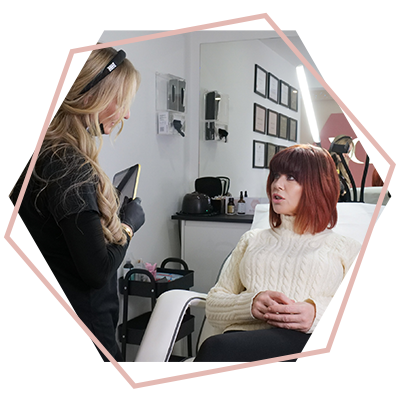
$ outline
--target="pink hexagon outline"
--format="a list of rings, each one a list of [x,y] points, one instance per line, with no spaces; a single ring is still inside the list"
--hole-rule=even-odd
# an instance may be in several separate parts
[[[234,19],[149,35],[97,45],[83,47],[70,50],[41,133],[19,196],[4,237],[36,275],[66,310],[107,357],[118,371],[134,389],[187,379],[273,363],[295,358],[301,358],[330,352],[337,331],[349,297],[357,275],[367,246],[374,227],[394,170],[395,164],[382,148],[344,104],[316,71],[268,15],[265,13],[252,16]],[[253,21],[265,19],[278,34],[303,64],[326,90],[388,163],[389,169],[380,195],[351,276],[326,348],[271,359],[202,371],[136,383],[121,366],[108,352],[59,294],[46,279],[12,239],[10,235],[24,194],[43,139],[48,127],[70,65],[75,54],[105,47],[116,46],[187,33]]]

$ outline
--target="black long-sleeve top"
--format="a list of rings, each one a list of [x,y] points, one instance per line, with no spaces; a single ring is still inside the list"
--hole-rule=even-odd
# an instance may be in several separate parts
[[[77,167],[65,175],[66,161],[55,157],[44,157],[37,162],[37,171],[43,178],[51,180],[47,185],[31,177],[19,211],[19,214],[55,276],[74,310],[80,318],[112,355],[117,356],[118,351],[115,339],[115,330],[119,314],[119,304],[117,292],[117,270],[124,258],[129,240],[124,246],[105,243],[96,196],[97,184],[92,181],[79,186],[78,190],[67,190],[86,178],[92,167],[73,156],[67,162],[74,162]],[[11,200],[15,203],[25,176],[24,172],[12,193]]]

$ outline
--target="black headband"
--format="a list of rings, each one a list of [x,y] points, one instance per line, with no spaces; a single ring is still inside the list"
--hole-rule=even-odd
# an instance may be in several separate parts
[[[103,79],[107,76],[125,60],[126,54],[123,50],[119,50],[117,54],[114,57],[103,70],[103,71],[96,76],[91,82],[88,83],[80,93],[80,96],[88,91]]]

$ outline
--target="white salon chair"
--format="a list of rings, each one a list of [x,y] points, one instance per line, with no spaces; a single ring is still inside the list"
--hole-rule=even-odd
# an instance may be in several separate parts
[[[162,294],[158,299],[140,346],[135,362],[167,362],[171,356],[182,319],[188,307],[205,307],[206,294],[183,290],[171,290]],[[374,211],[377,205],[362,203],[338,203],[338,222],[333,231],[346,236],[354,238],[361,243],[363,242]],[[262,228],[269,228],[269,204],[259,204],[256,207],[251,229]],[[204,319],[197,344],[196,352],[203,341],[209,336],[221,333],[213,327]],[[222,265],[221,270],[225,264],[229,261],[230,254]],[[384,206],[381,206],[380,213],[384,210]],[[185,360],[192,361],[193,359]]]

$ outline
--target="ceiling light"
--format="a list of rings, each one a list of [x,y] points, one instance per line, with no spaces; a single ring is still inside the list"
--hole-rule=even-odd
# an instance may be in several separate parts
[[[316,121],[313,106],[309,89],[303,65],[299,65],[296,69],[297,74],[304,104],[306,112],[308,122],[311,133],[313,139],[316,144],[320,144],[320,137],[319,132]]]

